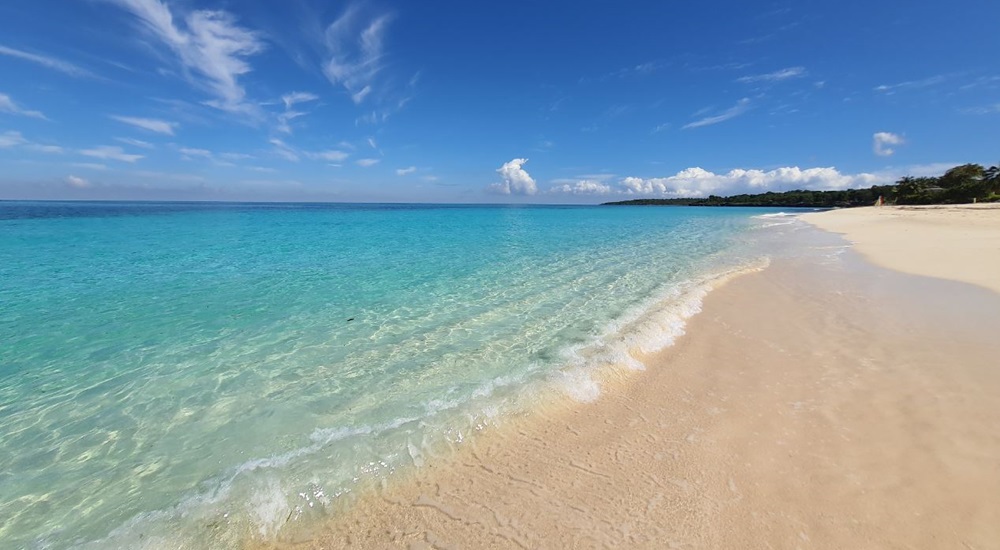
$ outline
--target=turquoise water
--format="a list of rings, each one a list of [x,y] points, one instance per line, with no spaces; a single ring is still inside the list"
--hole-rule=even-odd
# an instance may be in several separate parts
[[[631,353],[663,347],[680,333],[714,277],[762,261],[753,239],[764,224],[753,209],[348,205],[296,205],[0,202],[0,541],[3,548],[227,547],[249,539],[277,539],[331,515],[362,485],[424,461],[539,400],[560,393],[585,402],[600,393],[594,370],[611,366],[642,368]]]

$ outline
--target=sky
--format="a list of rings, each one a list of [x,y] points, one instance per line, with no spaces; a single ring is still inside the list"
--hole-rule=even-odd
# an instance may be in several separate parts
[[[35,0],[0,3],[0,199],[198,200],[496,203],[595,203],[633,198],[722,195],[773,190],[866,187],[911,175],[936,175],[959,163],[1000,163],[1000,58],[995,31],[1000,2],[976,1],[690,2],[580,0],[541,2],[249,0]]]

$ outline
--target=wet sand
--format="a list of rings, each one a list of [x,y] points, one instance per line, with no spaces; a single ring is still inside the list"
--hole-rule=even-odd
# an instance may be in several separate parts
[[[1000,548],[1000,422],[1000,295],[977,286],[904,274],[871,265],[830,235],[826,240],[775,260],[767,270],[737,278],[712,292],[675,346],[643,359],[648,369],[639,373],[607,372],[602,397],[590,405],[562,401],[487,431],[459,449],[361,498],[349,512],[290,547],[323,548],[918,548]]]

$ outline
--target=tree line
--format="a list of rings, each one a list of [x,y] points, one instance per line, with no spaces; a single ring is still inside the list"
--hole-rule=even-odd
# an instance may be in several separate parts
[[[949,204],[1000,201],[1000,166],[984,167],[978,164],[966,164],[952,168],[939,177],[903,177],[894,184],[875,186],[865,189],[855,189],[828,191],[795,190],[782,192],[768,192],[760,194],[743,194],[724,197],[715,195],[704,198],[642,199],[604,203],[608,205],[671,205],[696,206],[820,207],[842,207],[871,206],[881,198],[886,204],[910,205],[931,204]]]

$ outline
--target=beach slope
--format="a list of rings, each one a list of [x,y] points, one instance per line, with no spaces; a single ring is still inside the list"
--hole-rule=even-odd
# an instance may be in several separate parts
[[[712,292],[675,346],[644,359],[648,370],[632,375],[607,374],[601,399],[589,404],[559,403],[484,433],[456,451],[367,496],[304,544],[318,548],[599,548],[995,548],[1000,538],[1000,376],[996,358],[1000,356],[1000,294],[973,285],[905,274],[871,265],[833,236],[825,234],[761,272],[742,276]],[[960,241],[990,248],[990,238],[968,239],[964,231],[921,229],[939,236],[937,240],[918,239],[935,251]],[[953,257],[968,271],[981,269],[988,250]],[[878,260],[881,248],[864,246],[866,256]],[[964,212],[933,213],[933,217],[964,218]]]

